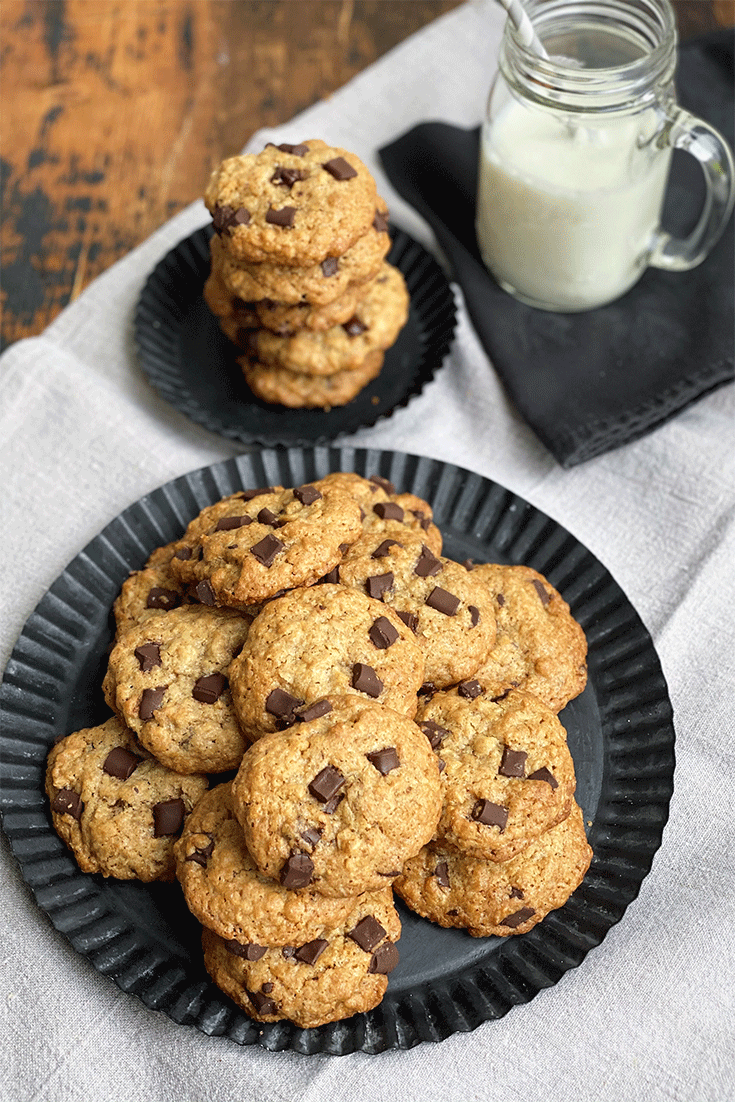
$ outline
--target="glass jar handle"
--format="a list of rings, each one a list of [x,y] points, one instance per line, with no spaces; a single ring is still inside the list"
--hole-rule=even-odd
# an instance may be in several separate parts
[[[695,267],[704,260],[724,231],[735,202],[735,174],[732,154],[727,143],[717,130],[671,101],[664,105],[667,123],[665,133],[668,145],[692,154],[700,163],[705,177],[706,191],[703,209],[695,227],[686,238],[676,238],[662,230],[657,236],[648,262],[651,266],[672,271],[684,271]]]

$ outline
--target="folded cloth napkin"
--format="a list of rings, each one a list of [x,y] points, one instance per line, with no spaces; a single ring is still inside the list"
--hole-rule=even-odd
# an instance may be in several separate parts
[[[418,125],[379,151],[384,168],[395,189],[424,216],[433,229],[463,291],[473,325],[516,407],[563,468],[572,466],[643,436],[697,399],[733,379],[733,220],[709,257],[696,270],[681,274],[649,269],[627,295],[604,307],[578,314],[544,312],[524,305],[502,291],[482,264],[476,242],[474,216],[480,128],[466,130],[439,121]],[[733,36],[727,31],[705,36],[680,47],[678,78],[679,103],[714,125],[733,144]],[[701,182],[698,166],[685,154],[674,155],[664,219],[666,225],[682,233],[682,214],[692,209],[692,193]]]

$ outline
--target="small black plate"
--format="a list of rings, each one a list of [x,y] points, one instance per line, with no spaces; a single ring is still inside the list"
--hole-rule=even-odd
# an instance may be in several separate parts
[[[318,409],[290,409],[261,402],[248,388],[235,357],[243,353],[227,340],[202,298],[202,289],[210,270],[211,226],[205,226],[182,241],[157,264],[142,290],[135,317],[135,337],[139,361],[151,385],[172,405],[210,431],[247,444],[290,445],[322,443],[373,425],[418,395],[442,363],[451,345],[456,321],[455,299],[446,277],[433,257],[406,233],[392,228],[392,247],[386,259],[403,273],[411,298],[409,316],[394,345],[387,350],[380,374],[347,405],[326,411]]]
[[[661,841],[673,789],[674,733],[667,687],[650,636],[622,591],[600,562],[563,528],[521,498],[475,473],[435,460],[390,451],[323,448],[262,450],[187,474],[146,495],[110,523],[65,569],[31,615],[12,653],[0,689],[0,806],[6,831],[25,878],[50,920],[98,970],[172,1019],[244,1044],[309,1053],[377,1052],[439,1040],[504,1015],[513,1005],[524,1003],[582,961],[589,949],[600,943],[637,894]],[[577,799],[583,810],[595,858],[583,883],[568,902],[523,936],[474,938],[464,931],[441,929],[399,905],[403,926],[399,962],[382,1003],[370,1012],[314,1029],[301,1029],[288,1022],[256,1024],[216,988],[203,969],[199,925],[188,912],[178,885],[146,884],[83,874],[51,826],[44,786],[46,754],[56,737],[109,718],[100,688],[112,633],[111,606],[128,572],[141,567],[152,550],[179,537],[188,521],[204,506],[240,489],[271,484],[299,485],[337,469],[381,475],[431,503],[450,559],[524,563],[542,572],[565,597],[588,636],[588,687],[561,713],[577,773]]]

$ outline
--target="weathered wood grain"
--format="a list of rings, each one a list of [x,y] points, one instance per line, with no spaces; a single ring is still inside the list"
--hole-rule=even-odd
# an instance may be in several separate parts
[[[259,126],[279,124],[335,89],[421,26],[457,6],[460,0],[135,0],[2,0],[0,7],[0,97],[4,106],[0,123],[2,206],[2,345],[40,332],[89,282],[146,237],[169,216],[200,195],[211,169],[221,158],[239,149]],[[677,9],[682,38],[718,25],[735,24],[733,0],[678,0]]]

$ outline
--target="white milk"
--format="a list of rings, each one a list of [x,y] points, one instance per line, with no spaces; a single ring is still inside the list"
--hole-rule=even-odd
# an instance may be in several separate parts
[[[569,125],[561,116],[510,99],[491,123],[484,126],[481,150],[476,234],[483,260],[501,284],[532,305],[563,310],[584,310],[617,298],[636,282],[643,270],[658,226],[671,156],[669,149],[659,150],[652,138],[659,125],[654,111],[608,119],[594,118],[590,127]]]

